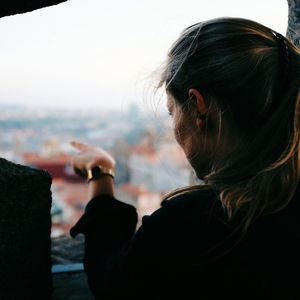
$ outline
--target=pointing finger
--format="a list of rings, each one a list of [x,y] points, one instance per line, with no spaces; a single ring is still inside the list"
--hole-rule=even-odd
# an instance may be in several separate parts
[[[70,144],[75,148],[81,151],[86,149],[89,145],[84,143],[73,141],[71,141]]]

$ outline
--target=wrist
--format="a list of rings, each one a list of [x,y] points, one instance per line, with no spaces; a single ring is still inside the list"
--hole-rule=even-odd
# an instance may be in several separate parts
[[[113,179],[109,176],[103,176],[101,177],[96,179],[89,182],[88,187],[88,189],[89,199],[93,198],[98,195],[105,194],[107,194],[113,196],[114,194],[114,186]]]

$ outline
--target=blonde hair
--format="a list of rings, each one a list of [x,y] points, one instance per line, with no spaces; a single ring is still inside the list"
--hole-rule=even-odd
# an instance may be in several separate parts
[[[193,25],[186,29],[170,49],[167,62],[164,68],[159,86],[165,86],[183,108],[188,103],[188,89],[194,88],[200,91],[208,103],[218,107],[219,124],[228,124],[237,131],[238,138],[234,148],[229,151],[221,161],[211,163],[211,169],[204,179],[204,184],[181,188],[166,195],[165,200],[187,193],[199,193],[207,189],[216,190],[230,220],[238,211],[243,213],[243,226],[245,231],[256,216],[277,212],[287,206],[294,194],[300,179],[300,162],[299,157],[300,135],[300,51],[291,42],[274,31],[256,22],[238,18],[221,18]]]

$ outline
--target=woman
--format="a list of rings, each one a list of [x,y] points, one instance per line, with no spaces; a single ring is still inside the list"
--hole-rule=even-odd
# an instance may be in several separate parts
[[[91,289],[99,299],[113,298],[190,299],[216,299],[229,297],[233,299],[300,299],[298,283],[300,240],[300,206],[297,189],[300,173],[299,153],[300,65],[300,51],[288,40],[278,33],[253,21],[235,18],[220,18],[193,25],[185,30],[171,48],[161,79],[160,86],[165,86],[168,98],[167,107],[173,118],[175,137],[198,177],[204,179],[204,184],[179,189],[166,196],[161,208],[151,215],[143,218],[141,227],[135,232],[137,216],[134,208],[114,198],[112,172],[115,166],[114,158],[100,148],[73,142],[73,146],[81,151],[73,159],[74,170],[82,176],[86,176],[94,166],[101,165],[103,174],[94,174],[89,184],[91,200],[87,206],[85,214],[71,230],[72,236],[84,232],[86,245],[85,266]]]

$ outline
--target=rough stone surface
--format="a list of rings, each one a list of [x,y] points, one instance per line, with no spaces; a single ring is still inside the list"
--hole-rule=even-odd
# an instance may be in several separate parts
[[[69,235],[65,235],[53,238],[52,239],[51,251],[52,263],[53,265],[58,264],[63,264],[82,263],[84,254],[84,235],[80,234],[75,238],[73,238]]]
[[[9,1],[2,1],[0,5],[0,18],[6,16],[29,12],[38,9],[58,4],[66,1],[68,0],[26,0],[22,1],[16,0],[11,0]]]
[[[87,300],[94,299],[93,295],[89,288],[87,278],[85,272],[76,272],[72,273],[53,274],[53,288],[54,286],[53,296],[52,300]],[[64,235],[56,238],[52,238],[52,248],[51,252],[52,260],[53,265],[58,264],[63,264],[82,263],[84,254],[84,235],[79,235],[74,239],[68,235]]]
[[[51,203],[51,176],[45,171],[39,170],[12,163],[4,159],[0,158],[0,264],[0,300],[13,299],[49,299],[52,291],[51,266],[51,258],[50,251],[51,241],[50,237],[51,227],[51,219],[50,215]]]
[[[288,20],[287,36],[299,49],[300,47],[300,0],[288,0],[289,11]]]

